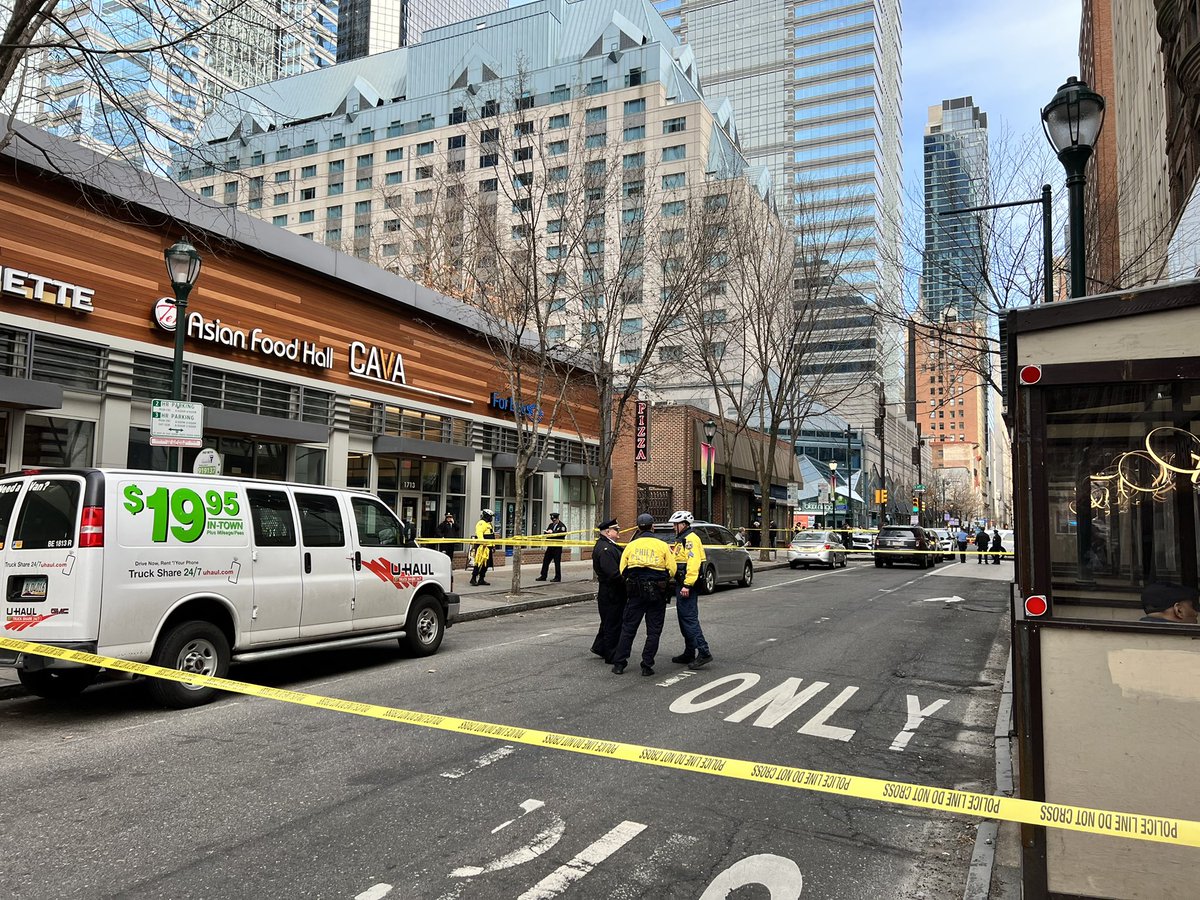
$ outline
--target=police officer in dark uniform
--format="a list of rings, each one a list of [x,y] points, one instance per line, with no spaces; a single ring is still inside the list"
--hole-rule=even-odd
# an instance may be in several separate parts
[[[550,515],[550,523],[544,531],[543,535],[547,543],[542,563],[540,575],[534,580],[539,581],[547,581],[549,566],[553,563],[555,571],[555,575],[552,581],[557,582],[561,581],[561,561],[563,549],[562,542],[567,531],[566,525],[560,521],[560,514],[553,511]]]
[[[600,625],[590,651],[603,658],[606,663],[613,664],[612,654],[618,646],[626,600],[625,583],[620,571],[621,549],[617,543],[620,533],[617,519],[611,519],[600,524],[599,529],[600,535],[592,551],[592,565],[598,582],[597,599]]]
[[[665,618],[666,605],[671,594],[676,567],[674,554],[664,541],[653,536],[654,516],[645,513],[638,515],[637,524],[638,532],[625,548],[621,557],[620,570],[626,581],[627,598],[619,643],[613,654],[613,674],[622,674],[625,670],[636,634],[644,616],[646,622],[646,638],[642,655],[641,674],[647,677],[654,674],[653,666]]]

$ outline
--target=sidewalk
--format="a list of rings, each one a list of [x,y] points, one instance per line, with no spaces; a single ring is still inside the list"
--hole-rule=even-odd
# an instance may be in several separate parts
[[[529,610],[594,600],[596,588],[590,560],[563,562],[561,582],[535,580],[540,573],[540,563],[522,565],[521,570],[521,595],[510,595],[512,571],[508,566],[487,571],[488,585],[471,587],[469,570],[458,568],[453,573],[453,587],[460,597],[459,623]],[[14,669],[0,668],[0,700],[27,695]],[[755,573],[787,566],[786,560],[755,561]]]

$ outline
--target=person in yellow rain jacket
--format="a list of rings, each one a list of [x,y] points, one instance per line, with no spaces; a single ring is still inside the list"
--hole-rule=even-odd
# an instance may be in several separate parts
[[[625,670],[635,637],[644,616],[646,623],[646,638],[642,653],[641,674],[647,676],[655,674],[653,667],[665,618],[665,611],[675,570],[675,560],[665,542],[653,535],[654,517],[644,512],[637,517],[637,532],[622,553],[619,566],[620,572],[625,579],[627,596],[620,637],[612,656],[614,674],[622,674]]]
[[[706,555],[700,539],[691,529],[695,517],[688,511],[681,510],[674,513],[668,521],[674,526],[676,533],[675,541],[672,547],[676,564],[675,580],[677,585],[676,606],[679,625],[685,644],[684,653],[672,658],[672,662],[688,664],[689,669],[696,670],[712,662],[712,657],[699,622],[698,603],[699,578],[704,569]]]
[[[492,545],[484,542],[493,540],[495,535],[492,523],[493,511],[489,509],[483,509],[480,514],[480,519],[475,526],[475,537],[477,542],[473,548],[471,585],[490,585],[483,579],[491,562]]]

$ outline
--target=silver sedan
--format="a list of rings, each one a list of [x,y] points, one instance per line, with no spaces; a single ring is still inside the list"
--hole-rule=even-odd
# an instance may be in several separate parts
[[[798,533],[793,538],[788,551],[788,563],[791,568],[808,567],[813,564],[818,564],[833,568],[837,566],[845,567],[847,554],[837,532],[812,531]]]

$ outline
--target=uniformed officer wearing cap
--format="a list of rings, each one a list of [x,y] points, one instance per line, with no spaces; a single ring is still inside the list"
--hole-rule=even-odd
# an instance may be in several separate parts
[[[547,542],[540,574],[535,580],[546,582],[551,562],[555,570],[554,582],[561,582],[561,574],[562,542],[567,531],[566,525],[562,523],[558,512],[551,512],[550,517],[550,522],[542,534]]]
[[[675,558],[666,543],[653,535],[654,516],[644,513],[638,516],[637,523],[638,532],[621,553],[620,570],[626,581],[627,599],[618,646],[614,652],[612,670],[614,674],[622,674],[625,670],[635,636],[643,618],[646,622],[646,638],[642,655],[641,674],[647,676],[655,674],[653,667],[665,618],[665,612],[676,568]]]
[[[622,621],[626,605],[626,588],[620,569],[621,549],[617,543],[620,535],[618,520],[614,518],[601,523],[598,528],[599,536],[592,550],[593,569],[598,582],[597,599],[600,625],[590,651],[603,658],[606,663],[613,664],[612,655],[616,649],[620,638]]]

